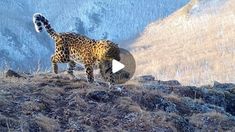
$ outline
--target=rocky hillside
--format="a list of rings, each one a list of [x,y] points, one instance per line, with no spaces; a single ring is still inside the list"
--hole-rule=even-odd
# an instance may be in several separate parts
[[[179,81],[186,85],[201,85],[212,84],[214,80],[222,82],[235,82],[235,31],[235,0],[192,0],[191,2],[165,19],[150,24],[135,42],[133,45],[134,50],[133,53],[136,59],[137,65],[138,65],[136,75],[152,74],[162,80],[167,80],[174,79]]]
[[[74,80],[70,80],[65,74],[53,75],[49,73],[38,73],[33,75],[29,74],[18,74],[13,72],[1,73],[0,82],[0,130],[4,132],[15,131],[28,131],[32,132],[49,131],[47,132],[60,131],[74,132],[81,131],[143,131],[168,132],[183,131],[187,132],[200,131],[235,131],[235,84],[223,84],[215,82],[213,86],[204,86],[200,87],[188,86],[183,86],[177,81],[164,81],[156,80],[151,76],[143,76],[136,78],[125,84],[109,88],[107,84],[100,81],[96,84],[88,84],[81,73],[75,73],[82,78]]]

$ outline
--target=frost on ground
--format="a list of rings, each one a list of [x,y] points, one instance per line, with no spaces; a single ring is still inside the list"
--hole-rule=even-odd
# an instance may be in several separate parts
[[[99,85],[89,84],[83,79],[85,76],[79,73],[76,74],[82,78],[75,80],[71,80],[64,74],[55,75],[48,73],[34,74],[36,75],[26,74],[17,74],[20,76],[15,76],[15,73],[9,72],[7,78],[5,72],[0,78],[0,130],[3,131],[68,131],[155,131],[191,131],[235,131],[235,84],[222,84],[216,81],[213,86],[204,86],[200,87],[188,86],[182,86],[177,80],[169,81],[164,81],[156,80],[151,76],[144,76],[135,78],[126,84],[109,88],[107,84],[99,81]]]

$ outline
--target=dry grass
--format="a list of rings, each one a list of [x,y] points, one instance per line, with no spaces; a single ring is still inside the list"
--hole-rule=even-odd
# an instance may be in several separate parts
[[[5,131],[94,131],[184,131],[195,131],[206,130],[206,126],[199,122],[202,119],[208,126],[209,130],[215,130],[216,127],[222,130],[233,130],[233,127],[228,128],[229,125],[234,126],[235,120],[233,115],[234,101],[234,96],[231,90],[235,85],[219,84],[218,82],[216,86],[224,89],[219,94],[213,86],[201,88],[193,87],[184,87],[174,81],[161,81],[157,80],[145,81],[131,80],[129,83],[115,86],[111,88],[105,83],[98,79],[99,84],[90,84],[86,82],[84,72],[75,74],[81,79],[75,80],[71,80],[66,74],[62,73],[55,75],[48,73],[40,73],[32,75],[25,75],[26,78],[7,78],[1,75],[0,84],[0,130]],[[207,122],[212,120],[212,123]],[[197,94],[194,94],[196,90]],[[228,110],[224,108],[229,108]]]
[[[50,132],[57,131],[59,129],[59,125],[57,121],[47,117],[43,115],[38,115],[35,117],[35,121],[42,129],[42,131],[46,131]]]
[[[228,119],[225,115],[221,115],[220,113],[215,112],[211,112],[209,113],[201,114],[197,114],[193,115],[190,119],[190,122],[194,124],[199,128],[202,130],[206,131],[209,130],[213,130],[222,131],[227,130],[233,126],[235,125],[233,121],[233,119]],[[228,122],[222,126],[223,122]],[[234,131],[235,129],[235,128],[231,129],[230,130]]]
[[[174,79],[179,81],[186,85],[199,85],[210,84],[215,80],[222,82],[235,82],[235,25],[235,5],[234,7],[235,0],[231,0],[223,2],[217,7],[212,6],[196,14],[189,10],[197,8],[189,4],[164,20],[150,24],[142,35],[136,41],[133,45],[134,50],[133,53],[137,63],[137,70],[136,75],[153,74],[160,80],[167,80]]]

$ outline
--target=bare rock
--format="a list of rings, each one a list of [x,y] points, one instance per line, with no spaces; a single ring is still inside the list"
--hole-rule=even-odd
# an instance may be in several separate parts
[[[226,104],[225,97],[224,93],[218,91],[210,90],[209,91],[204,93],[203,98],[203,99],[206,103],[216,105],[222,107],[226,107]]]
[[[216,81],[215,80],[213,87],[214,88],[216,89],[225,91],[226,90],[230,90],[234,88],[235,88],[235,84],[229,83],[220,83]]]
[[[181,84],[176,80],[170,80],[168,81],[159,81],[158,80],[159,84],[163,85],[176,86],[180,86]]]
[[[139,82],[143,82],[154,81],[155,79],[155,77],[151,75],[143,75],[145,76],[141,76],[137,77],[137,79]]]
[[[235,129],[235,123],[234,119],[225,115],[220,114],[222,113],[212,112],[208,112],[210,113],[201,113],[195,114],[190,118],[189,122],[191,123],[198,128],[200,128],[200,131],[221,131],[219,130],[226,131],[234,131]]]
[[[226,105],[227,103],[226,107],[226,111],[230,113],[234,116],[235,116],[235,94],[232,94],[228,92],[226,93],[225,94],[225,95]]]
[[[112,95],[105,91],[94,91],[89,93],[88,92],[87,98],[94,101],[99,102],[108,102],[112,100]]]
[[[14,77],[20,78],[24,77],[20,75],[16,72],[12,70],[9,70],[7,71],[5,76],[8,77]]]
[[[176,105],[172,103],[169,101],[168,101],[164,98],[158,95],[153,94],[149,94],[144,93],[140,94],[134,97],[133,100],[136,100],[137,102],[140,106],[148,111],[153,111],[157,109],[159,109],[169,113],[173,112],[177,112]]]

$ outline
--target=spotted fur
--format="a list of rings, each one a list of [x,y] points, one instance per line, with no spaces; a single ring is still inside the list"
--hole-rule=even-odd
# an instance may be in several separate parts
[[[58,72],[58,63],[68,63],[68,73],[73,76],[73,71],[77,62],[81,62],[84,64],[87,76],[87,78],[89,82],[93,82],[94,80],[93,69],[93,65],[98,64],[100,68],[101,74],[109,74],[110,76],[109,82],[114,83],[114,81],[111,68],[111,60],[113,59],[120,60],[120,51],[117,44],[114,43],[108,40],[97,40],[91,39],[83,35],[75,33],[68,33],[70,32],[62,33],[57,33],[50,25],[47,19],[42,15],[38,13],[36,13],[33,17],[33,23],[34,21],[36,31],[41,32],[43,29],[43,25],[48,33],[55,42],[55,51],[54,56],[53,54],[51,58],[52,68],[53,72],[57,74]],[[104,65],[106,65],[105,67],[104,69]]]

